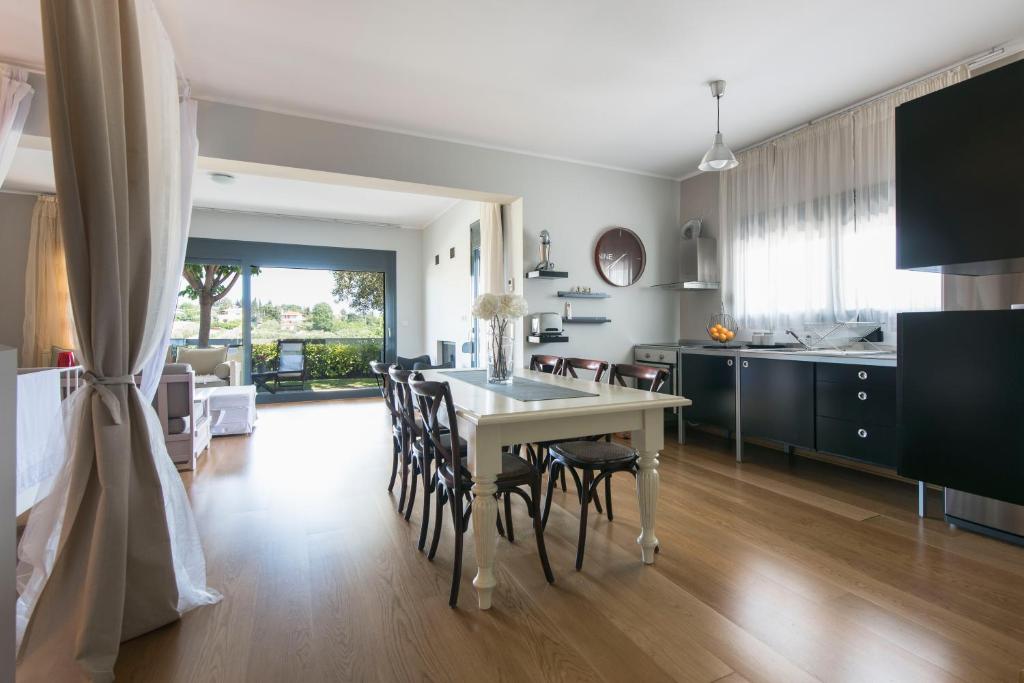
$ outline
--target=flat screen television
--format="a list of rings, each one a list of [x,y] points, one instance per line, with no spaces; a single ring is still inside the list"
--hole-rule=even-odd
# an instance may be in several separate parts
[[[1024,271],[1024,61],[1018,61],[898,106],[895,123],[896,177],[897,268],[971,275]]]

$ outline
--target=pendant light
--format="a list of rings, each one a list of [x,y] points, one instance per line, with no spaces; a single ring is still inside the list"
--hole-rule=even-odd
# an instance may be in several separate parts
[[[722,80],[717,80],[710,83],[711,92],[716,101],[716,132],[712,146],[704,156],[698,167],[700,171],[706,172],[721,171],[735,168],[739,163],[724,141],[720,129],[720,100],[724,93],[726,83]]]

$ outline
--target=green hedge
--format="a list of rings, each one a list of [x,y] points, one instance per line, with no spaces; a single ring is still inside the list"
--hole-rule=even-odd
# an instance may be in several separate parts
[[[370,375],[369,362],[381,358],[381,345],[369,342],[355,344],[340,344],[308,343],[305,348],[307,376],[311,379],[327,379],[347,377],[365,377]],[[277,369],[277,343],[253,343],[252,350],[253,368],[266,367],[270,369]]]

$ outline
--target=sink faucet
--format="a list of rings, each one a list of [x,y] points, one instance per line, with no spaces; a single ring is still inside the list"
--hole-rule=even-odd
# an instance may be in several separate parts
[[[793,330],[788,329],[784,332],[791,336],[806,349],[810,350],[811,348],[800,336],[796,334]]]

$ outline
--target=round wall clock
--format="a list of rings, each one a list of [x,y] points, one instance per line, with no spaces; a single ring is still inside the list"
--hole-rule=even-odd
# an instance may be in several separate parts
[[[636,233],[624,227],[614,227],[605,231],[598,239],[595,250],[595,266],[604,280],[614,286],[624,287],[636,283],[644,271],[646,263],[646,253],[643,243]]]

